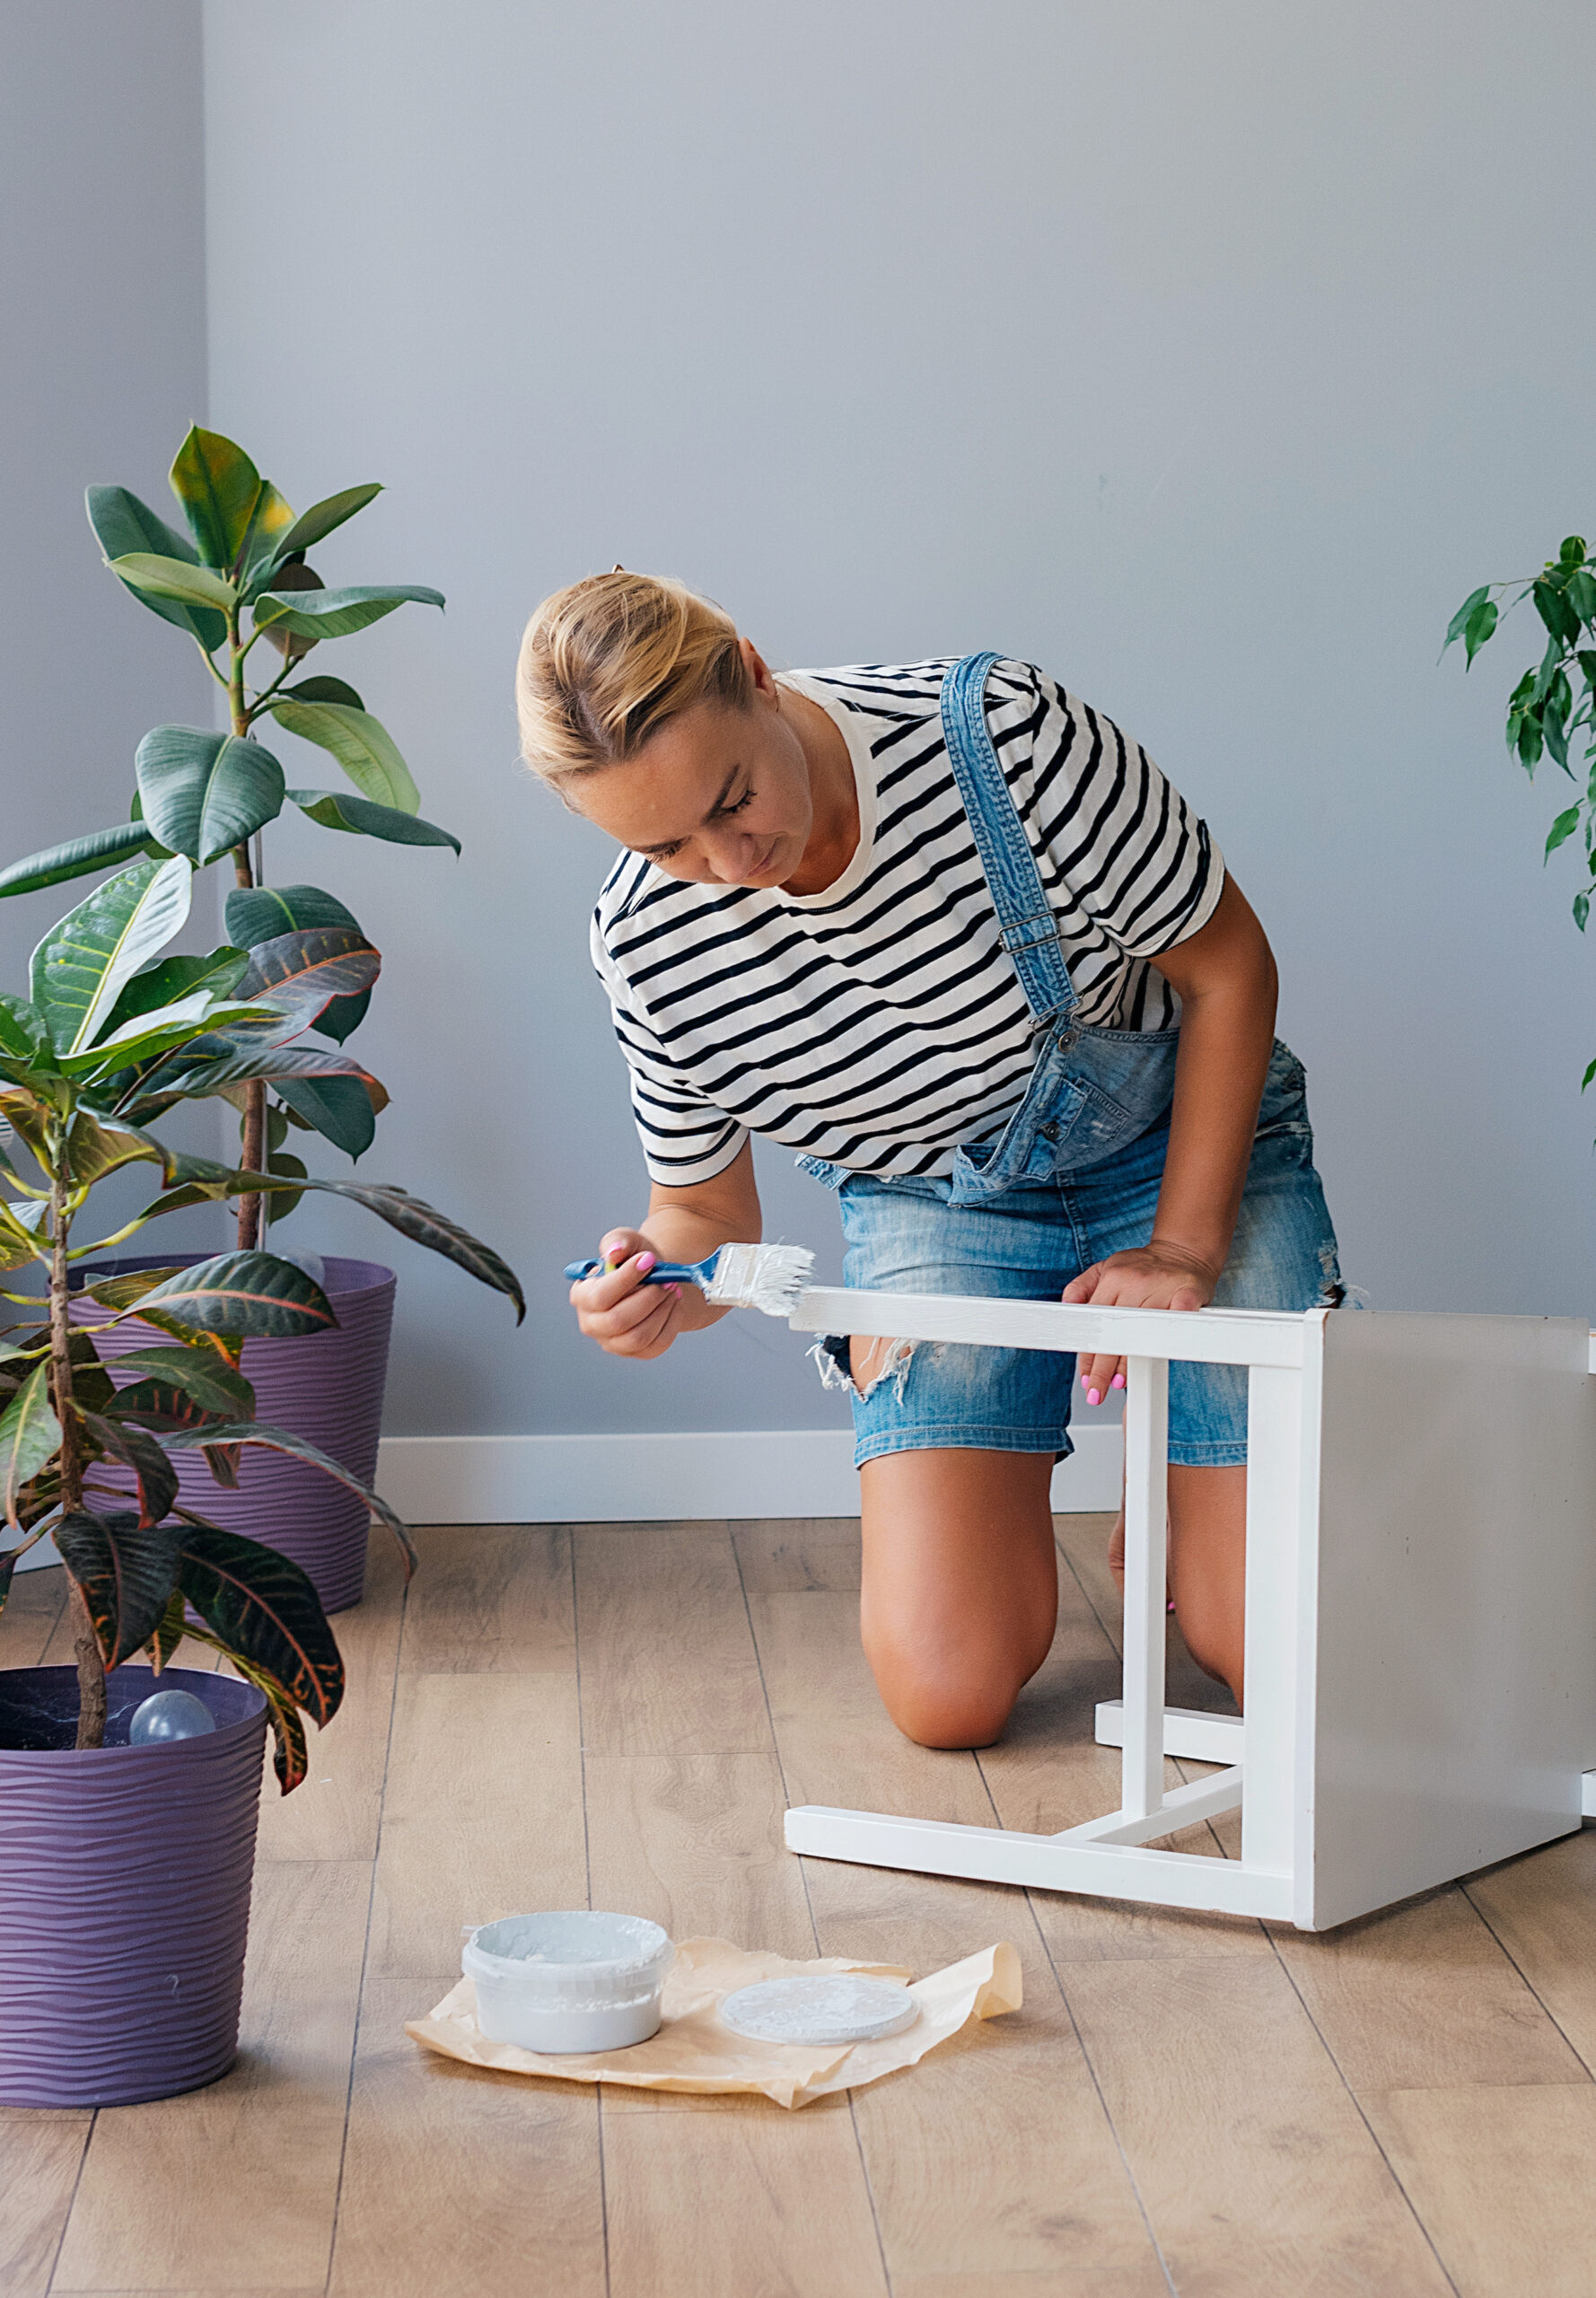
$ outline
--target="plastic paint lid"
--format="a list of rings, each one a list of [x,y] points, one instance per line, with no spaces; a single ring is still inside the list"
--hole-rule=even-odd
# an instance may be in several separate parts
[[[755,1984],[730,1993],[719,2005],[721,2018],[736,2032],[747,2038],[784,2044],[842,2045],[882,2039],[905,2030],[919,2015],[918,2004],[902,1983],[848,1973],[818,1976],[794,1976]]]

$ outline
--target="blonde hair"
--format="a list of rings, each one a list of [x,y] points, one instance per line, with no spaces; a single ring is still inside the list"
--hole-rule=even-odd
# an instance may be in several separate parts
[[[609,574],[587,578],[552,594],[535,611],[523,635],[517,671],[517,703],[523,757],[530,767],[551,782],[630,759],[665,721],[705,700],[740,709],[750,704],[754,688],[733,622],[720,608],[674,579],[637,574],[618,567]]]

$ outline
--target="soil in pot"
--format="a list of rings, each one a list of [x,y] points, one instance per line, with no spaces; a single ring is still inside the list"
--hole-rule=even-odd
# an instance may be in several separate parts
[[[77,1679],[71,1666],[0,1671],[0,2106],[63,2108],[133,2103],[195,2088],[224,2074],[234,2059],[267,1721],[262,1693],[234,1677],[169,1667],[160,1683],[199,1697],[217,1722],[212,1733],[152,1747],[127,1746],[128,1720],[154,1683],[148,1668],[125,1665],[108,1676],[108,1745],[98,1750],[76,1750]]]
[[[379,1264],[329,1256],[323,1285],[339,1321],[333,1330],[289,1339],[250,1338],[244,1343],[241,1368],[257,1390],[257,1419],[309,1439],[370,1486],[374,1479],[396,1283],[395,1273]],[[358,1603],[364,1591],[369,1513],[360,1496],[310,1465],[257,1445],[244,1449],[237,1492],[217,1487],[197,1452],[180,1462],[181,1504],[229,1530],[267,1544],[303,1566],[329,1614]],[[101,1332],[99,1345],[114,1379],[117,1356],[170,1338],[132,1317]],[[144,1268],[194,1264],[204,1255],[149,1255],[94,1263],[84,1275],[95,1277]],[[82,1298],[74,1303],[74,1320],[105,1327],[110,1312]]]

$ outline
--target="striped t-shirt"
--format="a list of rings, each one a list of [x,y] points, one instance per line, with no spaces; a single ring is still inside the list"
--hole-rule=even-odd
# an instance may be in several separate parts
[[[846,741],[857,783],[860,844],[842,875],[818,895],[680,881],[627,852],[605,881],[594,915],[592,948],[631,1073],[634,1108],[650,1176],[665,1186],[690,1186],[723,1171],[752,1132],[826,1162],[878,1174],[947,1174],[958,1145],[995,1138],[1022,1097],[1034,1057],[1033,1021],[1000,938],[998,923],[945,748],[938,703],[946,660],[788,674],[783,681],[825,708]],[[1179,999],[1146,960],[1188,938],[1211,917],[1223,886],[1223,863],[1206,828],[1136,743],[1033,666],[1005,659],[994,665],[985,690],[987,726],[1051,903],[1083,1023],[1132,1030],[1167,1029],[1179,1019]]]

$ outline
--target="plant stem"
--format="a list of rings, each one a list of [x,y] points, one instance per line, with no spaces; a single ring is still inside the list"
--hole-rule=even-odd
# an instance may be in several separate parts
[[[246,1171],[259,1171],[266,1151],[266,1086],[263,1079],[247,1081],[241,1159]],[[251,715],[246,701],[243,671],[244,649],[241,649],[239,615],[236,606],[229,616],[230,681],[229,689],[232,731],[238,739],[248,739]],[[242,1252],[257,1250],[260,1232],[261,1199],[258,1192],[241,1197],[237,1217],[237,1249]],[[245,840],[232,849],[237,882],[241,888],[251,888],[255,881]]]
[[[66,1133],[63,1128],[52,1176],[51,1210],[53,1250],[50,1276],[50,1382],[54,1409],[60,1427],[60,1500],[64,1513],[74,1513],[82,1508],[83,1470],[70,1354],[71,1329],[67,1251],[71,1224],[67,1196],[73,1181],[68,1166]],[[71,1605],[80,1699],[76,1747],[92,1749],[103,1746],[106,1717],[105,1669],[84,1597],[74,1582]]]

